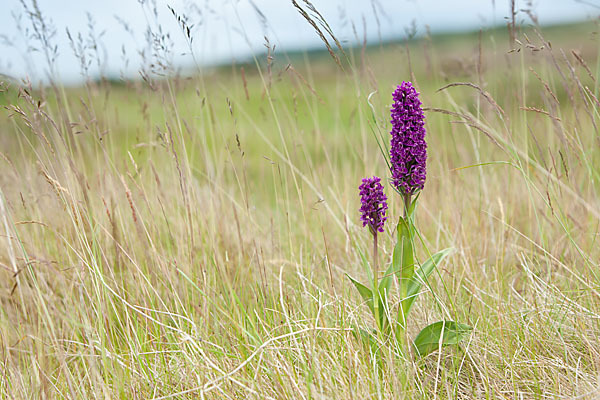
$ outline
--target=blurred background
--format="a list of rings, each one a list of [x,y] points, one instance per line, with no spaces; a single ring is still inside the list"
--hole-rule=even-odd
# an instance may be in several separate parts
[[[279,52],[325,49],[324,43],[290,0],[105,0],[101,1],[47,0],[3,0],[3,11],[0,15],[0,73],[16,79],[29,79],[33,82],[46,82],[51,78],[66,84],[75,84],[102,76],[114,79],[139,77],[139,70],[149,70],[157,74],[183,72],[197,67],[248,61],[252,55],[265,53],[267,45]],[[365,38],[369,45],[438,33],[477,30],[506,25],[514,19],[516,23],[537,23],[544,25],[571,23],[597,17],[600,10],[600,0],[538,0],[534,1],[488,0],[315,0],[310,3],[298,0],[299,6],[313,17],[320,15],[343,46],[361,44]]]

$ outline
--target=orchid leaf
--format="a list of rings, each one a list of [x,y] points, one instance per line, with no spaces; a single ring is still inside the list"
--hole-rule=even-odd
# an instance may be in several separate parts
[[[389,283],[385,288],[385,283],[383,286],[379,285],[379,291],[375,292],[371,289],[354,279],[350,275],[346,274],[357,290],[371,311],[378,323],[378,327],[384,332],[386,332],[390,326],[386,313],[387,305],[386,307],[385,300],[387,297],[387,291],[389,288]],[[376,299],[377,303],[374,303]]]
[[[392,280],[394,273],[394,265],[392,262],[386,271],[385,271],[384,275],[379,283],[378,288],[379,292],[382,297],[385,293],[389,293],[390,288],[392,281]]]
[[[412,234],[409,221],[406,220],[400,216],[397,228],[398,239],[393,252],[392,260],[393,270],[401,281],[401,287],[403,280],[408,280],[413,275],[414,269],[414,255],[412,243]]]
[[[414,273],[414,261],[413,238],[413,233],[410,224],[410,220],[400,217],[397,227],[397,242],[395,246],[392,258],[393,269],[398,278],[400,286],[400,298],[405,300],[407,291],[408,284],[412,278]],[[402,328],[407,324],[404,318],[406,314],[402,311],[402,302],[398,312],[398,322]]]
[[[457,344],[463,339],[470,334],[472,328],[467,325],[452,321],[439,321],[425,327],[417,336],[413,343],[416,351],[419,356],[424,356],[444,346]]]
[[[414,275],[408,282],[406,296],[402,303],[402,308],[404,313],[404,317],[406,318],[414,302],[419,294],[420,294],[423,283],[426,282],[430,274],[434,271],[444,258],[452,252],[453,248],[447,248],[434,254],[417,269]]]
[[[361,248],[357,246],[357,249],[361,258],[363,264],[363,268],[364,268],[367,274],[368,280],[372,283],[374,279],[372,271],[368,260],[366,255]]]
[[[373,305],[373,291],[369,288],[356,280],[350,276],[351,275],[346,274],[347,276],[354,285],[361,296],[366,303],[367,305],[374,314],[375,311]]]
[[[420,195],[420,191],[410,203],[408,207],[408,217],[412,219],[414,212],[416,208],[418,198]]]

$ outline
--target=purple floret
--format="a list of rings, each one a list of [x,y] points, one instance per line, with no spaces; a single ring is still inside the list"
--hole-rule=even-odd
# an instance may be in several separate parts
[[[423,189],[426,178],[427,145],[425,141],[424,115],[417,92],[410,82],[402,82],[393,93],[394,102],[391,109],[391,122],[392,126],[391,135],[390,157],[392,178],[392,183],[403,195],[411,195]]]
[[[361,199],[361,220],[363,223],[363,227],[368,225],[372,233],[376,234],[377,231],[384,232],[383,227],[387,217],[385,216],[387,208],[387,198],[383,191],[383,187],[381,183],[381,178],[374,176],[371,178],[366,178],[362,179],[362,183],[359,187]]]

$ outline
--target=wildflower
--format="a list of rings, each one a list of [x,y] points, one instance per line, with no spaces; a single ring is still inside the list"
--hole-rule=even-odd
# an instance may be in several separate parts
[[[378,232],[384,232],[383,227],[386,220],[387,198],[383,191],[383,187],[381,183],[381,178],[374,176],[371,178],[366,178],[362,179],[362,183],[359,187],[361,199],[361,220],[363,223],[363,227],[368,225],[373,235],[376,236]]]
[[[418,97],[419,93],[415,89],[410,82],[402,82],[393,93],[394,102],[391,109],[391,122],[392,126],[391,135],[390,157],[392,178],[392,184],[405,196],[410,196],[423,189],[426,177],[427,145],[425,141],[424,115],[421,106],[421,102]]]

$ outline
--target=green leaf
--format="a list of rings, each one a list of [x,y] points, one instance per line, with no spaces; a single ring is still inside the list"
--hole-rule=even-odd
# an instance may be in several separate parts
[[[402,307],[405,317],[407,316],[415,300],[420,293],[423,283],[426,282],[430,274],[434,271],[444,258],[452,252],[454,248],[447,248],[434,254],[417,270],[412,278],[408,282],[406,296],[402,303]]]
[[[370,309],[373,314],[375,311],[373,307],[373,291],[369,288],[351,277],[350,275],[346,274],[347,276],[354,285],[359,293]]]
[[[420,195],[420,191],[411,202],[408,207],[408,217],[412,219],[415,209],[416,209],[417,201]]]
[[[407,287],[414,274],[414,264],[413,235],[413,230],[411,226],[410,220],[400,217],[397,227],[397,242],[395,246],[392,258],[393,270],[397,274],[400,286],[400,295],[401,299],[406,299]],[[399,327],[406,327],[405,314],[401,305],[398,311],[398,319]]]
[[[470,326],[452,321],[439,321],[425,327],[417,336],[413,343],[417,353],[420,356],[424,356],[438,349],[442,346],[453,345],[457,344],[464,338],[469,335],[472,329]]]
[[[394,265],[392,262],[390,265],[384,274],[384,275],[379,283],[378,288],[379,292],[382,297],[385,297],[384,294],[389,293],[390,287],[394,273]]]
[[[356,246],[357,249],[361,258],[363,264],[363,268],[364,268],[367,274],[367,276],[370,282],[373,283],[374,279],[372,271],[369,263],[365,254],[360,247]]]
[[[364,344],[369,346],[372,348],[376,346],[377,345],[376,338],[377,334],[375,330],[369,331],[366,330],[358,327],[355,327],[352,331],[353,335],[354,333],[355,338],[362,340]]]
[[[389,297],[390,288],[393,276],[393,267],[394,266],[390,265],[379,283],[378,288],[378,309],[379,325],[382,329],[383,332],[387,332],[391,325],[387,316],[387,313],[389,313],[389,307],[387,301]]]
[[[410,228],[410,222],[401,217],[400,216],[397,228],[398,238],[394,250],[392,259],[393,269],[396,274],[399,274],[400,284],[403,285],[402,280],[408,280],[414,274],[414,257],[412,241],[412,231]]]
[[[387,295],[384,296],[384,290],[389,290],[389,284],[380,285],[378,289],[379,291],[374,293],[371,289],[351,277],[350,275],[346,274],[347,276],[354,285],[363,299],[366,303],[378,323],[378,327],[385,333],[390,327],[385,311],[387,308],[385,301]],[[377,303],[373,302],[376,298]]]

